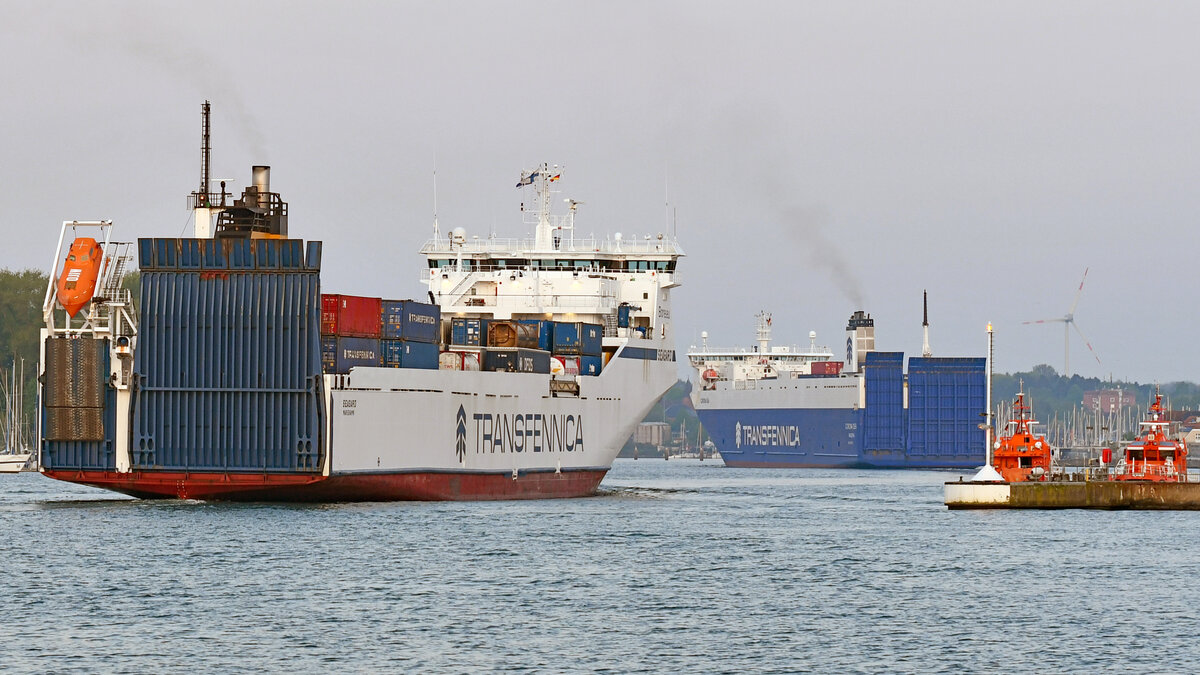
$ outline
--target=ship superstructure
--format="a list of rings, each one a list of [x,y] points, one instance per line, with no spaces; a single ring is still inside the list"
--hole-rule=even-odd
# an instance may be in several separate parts
[[[854,312],[847,323],[844,356],[840,358],[831,349],[817,346],[815,333],[811,333],[808,349],[771,345],[772,317],[764,312],[757,315],[756,344],[752,349],[712,349],[703,333],[702,345],[687,354],[699,381],[691,393],[696,412],[727,465],[737,467],[866,467],[889,468],[978,466],[984,459],[985,439],[980,424],[986,405],[983,357],[910,357],[906,374],[903,353],[875,351],[875,320],[863,311]]]
[[[421,342],[390,341],[392,347],[442,350],[441,359],[387,360],[370,352],[388,348],[387,340],[326,335],[324,309],[350,297],[321,294],[322,243],[288,237],[287,204],[270,187],[270,167],[259,166],[240,198],[210,192],[206,176],[191,201],[198,217],[193,238],[139,239],[137,249],[141,285],[137,313],[127,295],[96,294],[74,320],[64,314],[52,284],[47,296],[43,367],[41,466],[46,475],[145,497],[257,500],[495,499],[580,496],[593,493],[631,431],[676,379],[669,299],[682,249],[663,235],[636,241],[573,237],[577,201],[560,217],[549,208],[563,170],[544,165],[521,175],[519,186],[536,194],[533,240],[469,239],[461,228],[436,236],[421,249],[429,267],[420,274],[433,304],[373,299],[386,315],[367,318],[377,330],[391,320],[423,322]],[[560,333],[547,349],[494,348],[485,340],[466,344],[455,327],[472,322],[503,337],[525,322],[546,334]],[[582,356],[556,356],[560,341],[587,351]],[[564,339],[581,334],[598,338],[589,348]],[[329,339],[338,351],[332,360],[323,351]],[[205,166],[207,176],[208,114],[205,106]],[[116,250],[108,241],[100,246],[107,257]],[[550,371],[549,361],[575,366]],[[111,287],[111,270],[98,287]],[[380,295],[403,295],[386,287]]]

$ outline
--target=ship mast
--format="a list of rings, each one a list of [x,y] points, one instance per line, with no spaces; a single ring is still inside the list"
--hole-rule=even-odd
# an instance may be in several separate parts
[[[923,310],[923,339],[922,356],[927,358],[932,356],[929,340],[928,304],[927,301],[927,291],[924,291]]]
[[[756,316],[756,339],[758,343],[758,350],[760,354],[766,354],[768,349],[771,338],[771,314],[761,310]]]
[[[212,204],[213,196],[210,190],[211,146],[210,140],[211,124],[211,109],[210,102],[206,100],[202,105],[202,142],[201,146],[202,154],[200,184],[198,190],[191,195],[191,202],[194,213],[194,237],[200,239],[213,238],[213,217],[223,209]],[[224,187],[222,182],[222,203],[224,200]]]

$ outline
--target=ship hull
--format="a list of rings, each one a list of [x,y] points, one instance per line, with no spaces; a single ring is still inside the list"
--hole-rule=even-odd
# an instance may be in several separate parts
[[[692,394],[698,416],[728,466],[766,468],[863,468],[896,469],[969,468],[983,464],[986,441],[979,420],[986,409],[984,359],[947,357],[910,358],[908,374],[904,373],[902,352],[867,352],[861,372],[844,373],[838,376],[802,375],[755,380],[725,380],[713,382]]]
[[[792,409],[780,408],[752,409],[711,409],[697,408],[698,417],[719,451],[726,466],[738,468],[842,468],[897,469],[974,468],[984,461],[982,449],[972,452],[964,448],[961,454],[918,454],[902,443],[893,443],[894,447],[863,447],[869,440],[864,438],[866,424],[862,410],[827,408]]]
[[[551,375],[498,372],[375,368],[357,368],[347,375],[324,375],[319,396],[321,408],[320,461],[310,469],[257,469],[247,466],[205,466],[196,460],[208,457],[223,460],[256,455],[241,450],[166,454],[160,446],[158,457],[189,459],[190,466],[138,466],[136,453],[128,471],[116,470],[116,459],[104,467],[64,466],[61,458],[84,457],[62,453],[42,468],[47,476],[147,499],[309,502],[420,500],[464,501],[585,497],[593,495],[631,431],[675,380],[674,352],[663,343],[648,340],[618,350],[599,376],[577,377],[578,394],[553,394]],[[99,451],[89,456],[107,459],[111,453]]]
[[[144,499],[191,499],[217,501],[338,502],[384,501],[479,501],[586,497],[594,494],[608,469],[596,468],[557,472],[549,470],[506,473],[412,471],[408,472],[347,474],[326,477],[295,474],[229,474],[209,472],[150,472],[122,473],[103,471],[46,471],[46,475],[64,481],[88,485]]]

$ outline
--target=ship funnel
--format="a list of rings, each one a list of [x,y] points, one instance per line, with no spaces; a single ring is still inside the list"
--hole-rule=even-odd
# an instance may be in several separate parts
[[[268,208],[270,205],[269,192],[270,194],[270,166],[256,165],[252,167],[252,183],[258,194],[260,208]]]
[[[851,315],[847,327],[845,370],[852,372],[860,371],[865,360],[866,351],[875,351],[874,323],[872,318],[862,310],[858,310]]]

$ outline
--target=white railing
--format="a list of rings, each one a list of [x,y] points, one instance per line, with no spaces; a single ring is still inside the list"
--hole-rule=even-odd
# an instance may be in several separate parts
[[[607,313],[615,311],[618,303],[616,297],[611,295],[580,294],[576,295],[566,294],[550,294],[534,295],[523,295],[479,296],[464,296],[452,305],[443,305],[443,311],[476,311],[480,308],[537,308],[541,309],[560,308],[571,311],[585,310],[579,313]]]
[[[454,244],[449,238],[429,239],[421,248],[421,254],[441,253],[456,254],[460,251],[464,253],[504,253],[516,257],[538,258],[541,253],[550,257],[555,253],[585,254],[589,253],[663,255],[685,255],[677,242],[664,238],[610,240],[610,239],[563,237],[556,247],[549,250],[538,250],[534,239],[497,238],[473,239]]]

